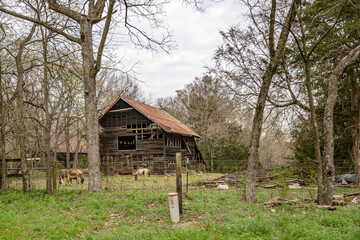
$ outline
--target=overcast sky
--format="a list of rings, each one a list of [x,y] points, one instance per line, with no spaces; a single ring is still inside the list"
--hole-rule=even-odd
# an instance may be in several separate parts
[[[173,39],[176,43],[177,47],[169,55],[163,52],[155,54],[149,51],[143,50],[136,50],[133,45],[125,43],[115,48],[117,55],[124,58],[125,65],[129,66],[141,60],[141,64],[137,66],[136,71],[138,73],[137,78],[141,81],[140,85],[145,94],[153,99],[160,97],[173,96],[177,89],[181,89],[187,84],[193,81],[195,77],[201,77],[205,71],[204,66],[211,64],[214,52],[222,41],[219,31],[224,30],[235,24],[244,24],[244,14],[246,10],[242,4],[235,0],[226,0],[218,3],[204,0],[207,4],[202,6],[203,11],[198,11],[192,6],[187,6],[182,3],[182,0],[171,0],[165,7],[166,14],[164,22],[173,33]]]

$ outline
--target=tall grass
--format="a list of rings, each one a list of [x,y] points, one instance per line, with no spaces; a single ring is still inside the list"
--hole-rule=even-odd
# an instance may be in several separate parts
[[[175,190],[175,178],[154,177],[144,178],[136,181],[131,177],[122,176],[120,177],[110,177],[107,189],[100,193],[88,193],[85,186],[76,190],[75,184],[64,187],[57,191],[56,197],[46,195],[43,189],[34,190],[30,196],[23,195],[20,189],[13,189],[0,196],[0,239],[137,239],[332,239],[360,239],[360,219],[359,206],[340,207],[334,212],[316,209],[314,204],[306,204],[307,210],[290,206],[279,206],[274,213],[264,207],[262,202],[271,198],[275,190],[267,190],[259,189],[257,203],[246,203],[241,201],[242,189],[216,190],[218,189],[189,188],[189,192],[184,199],[184,212],[179,223],[175,224],[170,221],[166,193]],[[288,197],[302,196],[306,198],[307,190],[289,190]],[[207,175],[192,176],[190,183],[194,184],[200,179],[217,177],[218,175]],[[44,179],[39,177],[38,182],[33,181],[36,186],[42,186]]]

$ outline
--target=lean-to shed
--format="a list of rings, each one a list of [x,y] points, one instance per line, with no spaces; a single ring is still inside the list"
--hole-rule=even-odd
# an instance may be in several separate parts
[[[152,174],[163,174],[170,173],[175,171],[175,156],[176,152],[182,152],[183,159],[183,163],[189,162],[190,168],[194,169],[203,167],[204,162],[202,156],[196,144],[195,139],[201,137],[182,123],[164,111],[130,99],[123,97],[119,97],[106,110],[102,115],[99,120],[101,128],[100,141],[100,150],[102,170],[107,174],[129,174],[135,172],[138,168],[145,167],[149,168]]]

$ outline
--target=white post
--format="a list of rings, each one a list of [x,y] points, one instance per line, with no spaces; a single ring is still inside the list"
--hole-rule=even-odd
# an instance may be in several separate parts
[[[179,221],[180,219],[179,210],[178,193],[168,193],[169,203],[170,215],[171,221],[175,223]]]

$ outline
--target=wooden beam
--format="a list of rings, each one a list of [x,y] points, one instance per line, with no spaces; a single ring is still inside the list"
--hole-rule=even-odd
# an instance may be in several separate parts
[[[116,112],[120,112],[132,110],[135,108],[124,108],[122,109],[110,110],[109,112],[111,113]]]
[[[187,143],[187,142],[183,136],[181,136],[184,141],[185,144],[190,154],[192,154],[190,149]]]
[[[13,158],[11,159],[6,159],[6,162],[21,162],[21,158]]]
[[[6,174],[7,179],[9,177],[22,177],[22,174]],[[0,176],[1,178],[1,173]]]
[[[21,158],[8,158],[10,159],[6,159],[6,162],[21,162]],[[40,158],[27,158],[26,161],[40,161]]]

